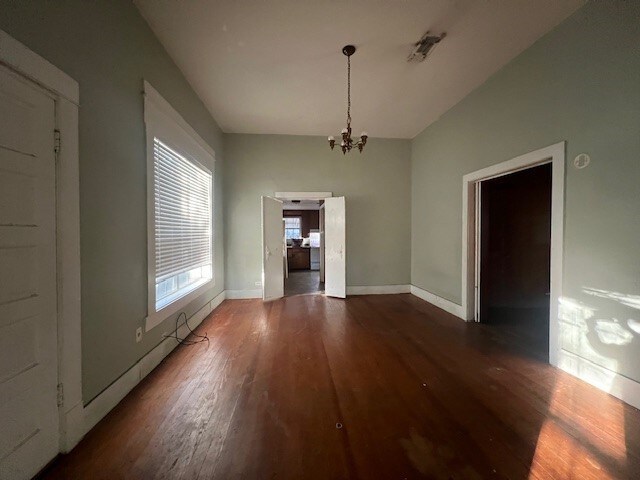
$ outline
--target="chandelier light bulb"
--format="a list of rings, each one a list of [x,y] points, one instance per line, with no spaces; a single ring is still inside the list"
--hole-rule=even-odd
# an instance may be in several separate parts
[[[330,142],[335,140],[336,139],[332,136],[329,136],[328,138],[328,142],[329,140]]]
[[[364,130],[361,134],[361,137],[368,137],[368,133],[365,131]]]

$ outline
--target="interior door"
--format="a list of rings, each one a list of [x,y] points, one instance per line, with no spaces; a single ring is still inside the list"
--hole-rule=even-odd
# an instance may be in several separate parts
[[[29,82],[0,67],[0,479],[30,479],[58,453],[56,272],[55,227],[55,207],[54,100]]]
[[[346,297],[346,222],[345,197],[332,197],[325,199],[324,207],[325,205],[324,223],[325,233],[324,237],[325,251],[324,269],[325,275],[325,294],[329,296],[344,298]]]
[[[477,182],[475,185],[475,218],[474,222],[475,226],[475,247],[474,258],[475,266],[474,289],[474,320],[481,323],[480,296],[481,260],[482,243],[481,228],[482,224],[481,219],[481,206],[482,182]]]
[[[320,242],[320,246],[319,250],[320,256],[319,281],[324,284],[325,282],[325,242],[324,238],[325,234],[324,217],[325,215],[324,204],[320,206],[319,215],[319,220]]]
[[[284,235],[283,210],[281,201],[271,197],[262,196],[262,247],[263,269],[262,276],[263,296],[263,300],[273,300],[284,296],[284,265],[283,261]]]

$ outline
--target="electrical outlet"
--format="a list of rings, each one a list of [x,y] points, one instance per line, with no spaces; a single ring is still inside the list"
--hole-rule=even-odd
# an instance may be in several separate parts
[[[139,343],[142,339],[143,332],[142,331],[142,327],[138,327],[136,330],[136,343]]]
[[[262,282],[258,281],[256,283],[255,281],[255,286],[262,286]]]

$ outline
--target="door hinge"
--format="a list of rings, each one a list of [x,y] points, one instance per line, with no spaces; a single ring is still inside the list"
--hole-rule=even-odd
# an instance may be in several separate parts
[[[54,131],[54,152],[56,156],[59,154],[61,146],[61,138],[60,131],[56,129]]]
[[[63,385],[64,384],[60,383],[57,386],[57,405],[58,407],[62,407],[64,403],[64,396]]]

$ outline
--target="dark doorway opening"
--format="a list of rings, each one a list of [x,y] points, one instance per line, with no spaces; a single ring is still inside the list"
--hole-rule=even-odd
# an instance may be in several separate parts
[[[480,322],[498,326],[512,338],[514,348],[545,361],[549,359],[550,258],[551,236],[551,202],[552,168],[550,163],[481,182],[480,241]]]

